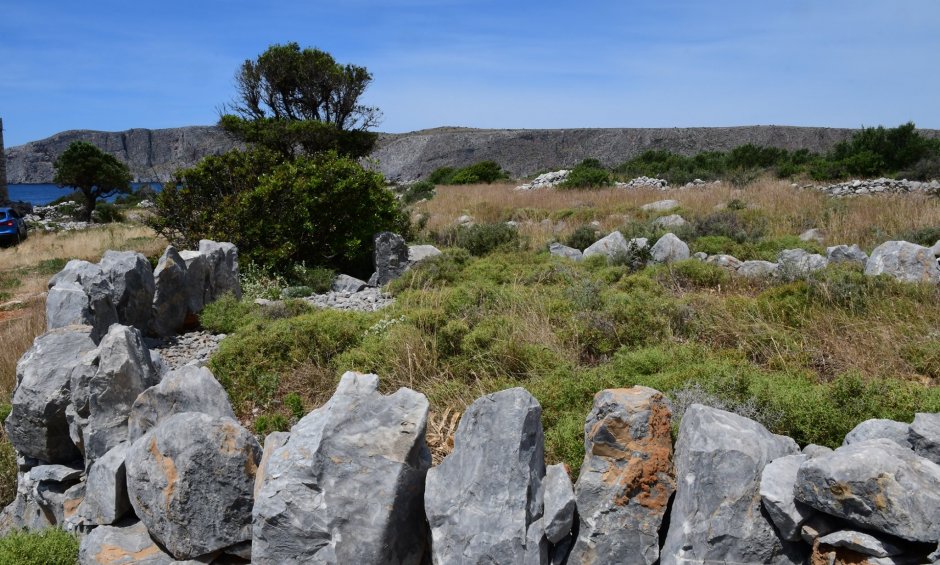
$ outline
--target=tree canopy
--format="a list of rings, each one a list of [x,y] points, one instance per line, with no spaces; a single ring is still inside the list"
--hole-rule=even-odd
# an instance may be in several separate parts
[[[299,151],[307,155],[326,150],[335,150],[342,154],[357,157],[367,154],[374,144],[377,136],[368,130],[378,125],[381,114],[377,108],[362,104],[360,99],[373,78],[366,68],[350,64],[339,64],[329,53],[313,48],[301,48],[297,43],[291,42],[284,45],[274,44],[254,60],[246,60],[235,75],[237,97],[227,109],[232,112],[221,116],[220,126],[243,141],[263,146],[290,157]]]
[[[68,148],[59,156],[54,165],[56,171],[54,181],[60,187],[71,187],[81,191],[85,199],[82,217],[83,221],[90,221],[98,200],[119,193],[129,193],[132,176],[126,164],[120,162],[113,156],[102,151],[88,142],[77,141],[70,144]]]

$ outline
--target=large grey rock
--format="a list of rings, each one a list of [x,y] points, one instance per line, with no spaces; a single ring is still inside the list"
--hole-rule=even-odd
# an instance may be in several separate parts
[[[187,309],[189,313],[199,314],[207,303],[207,298],[210,293],[211,283],[209,269],[209,263],[206,255],[198,251],[190,250],[184,250],[179,253],[185,264],[185,288]]]
[[[154,271],[155,289],[150,326],[151,332],[159,336],[166,336],[173,335],[183,326],[188,310],[188,300],[186,270],[185,261],[173,246],[168,246],[160,258]]]
[[[142,254],[131,251],[119,251],[107,250],[99,263],[111,285],[111,299],[116,309],[119,323],[132,326],[142,331],[147,331],[155,289],[155,281],[150,263]]]
[[[681,216],[677,214],[672,214],[655,219],[652,223],[654,227],[669,229],[685,226],[688,222]]]
[[[880,539],[867,533],[848,530],[843,530],[820,537],[818,541],[819,545],[834,547],[842,547],[864,555],[876,557],[887,557],[901,555],[904,550],[885,540]]]
[[[818,456],[803,463],[799,470],[795,495],[798,500],[823,512],[846,520],[862,528],[882,532],[912,541],[935,543],[940,539],[940,466],[919,456],[888,439],[875,439],[840,447],[831,454]]]
[[[200,412],[216,417],[236,418],[225,390],[208,369],[203,367],[186,366],[168,372],[158,384],[143,391],[134,400],[128,416],[128,440],[134,441],[156,426],[163,420],[175,414],[186,412]]]
[[[825,233],[821,229],[815,228],[804,231],[799,237],[800,240],[806,242],[816,242],[822,244],[825,240]]]
[[[672,233],[666,233],[654,244],[650,250],[651,256],[653,261],[659,263],[667,263],[684,260],[690,258],[690,253],[688,245]]]
[[[846,245],[831,246],[827,248],[827,258],[828,262],[833,264],[838,263],[855,263],[865,268],[868,258],[866,253],[860,249],[858,245],[854,244],[850,246]]]
[[[577,507],[580,520],[577,539],[569,557],[569,563],[588,564],[623,563],[653,564],[659,559],[659,530],[670,499],[676,487],[672,458],[671,411],[668,400],[658,390],[637,386],[632,388],[604,390],[595,395],[593,407],[585,422],[585,457],[576,486]]]
[[[707,257],[706,262],[735,272],[742,264],[740,260],[730,255],[722,254],[717,255],[712,255]]]
[[[760,260],[749,260],[741,263],[736,272],[740,276],[755,279],[768,278],[775,275],[778,267],[776,263]]]
[[[940,464],[940,414],[934,413],[917,413],[912,424],[909,427],[909,433],[910,445],[917,454],[935,463]]]
[[[424,440],[429,403],[424,395],[404,388],[388,396],[377,392],[378,376],[346,372],[332,398],[323,406],[311,412],[294,425],[283,447],[274,449],[267,459],[254,507],[252,562],[258,564],[340,563],[382,563],[419,564],[426,554],[427,534],[422,507],[425,474],[430,464],[430,454]]]
[[[582,251],[571,247],[566,246],[560,243],[555,242],[550,244],[549,249],[549,253],[554,256],[563,257],[576,261],[580,261],[583,257]]]
[[[110,450],[92,464],[88,471],[85,487],[84,498],[79,507],[78,512],[85,524],[100,525],[113,524],[123,517],[131,508],[127,492],[125,460],[129,444],[125,442],[118,445]]]
[[[541,541],[538,535],[530,537],[530,528],[543,516],[543,496],[542,483],[545,472],[540,404],[522,388],[513,388],[485,396],[475,401],[465,412],[456,431],[453,450],[440,465],[428,471],[425,496],[425,507],[432,534],[432,556],[435,564],[456,563],[523,563],[534,554],[536,563],[541,562]]]
[[[777,272],[783,278],[789,280],[804,278],[815,272],[825,268],[828,264],[826,258],[818,254],[812,254],[802,249],[789,249],[781,251],[778,255],[777,260],[778,267]]]
[[[149,351],[137,329],[115,324],[99,344],[95,361],[96,369],[90,378],[76,378],[76,374],[87,377],[88,373],[73,372],[71,384],[73,393],[72,403],[79,425],[86,467],[90,467],[98,458],[128,439],[128,418],[132,406],[139,395],[159,381],[159,377],[151,362]]]
[[[662,212],[671,210],[679,207],[679,202],[675,200],[660,200],[640,206],[641,210],[653,212]]]
[[[891,276],[900,281],[909,282],[925,282],[936,283],[940,282],[940,271],[936,258],[930,248],[925,247],[904,241],[887,241],[874,249],[866,264],[865,274],[871,276],[886,274]]]
[[[29,472],[29,481],[32,486],[31,495],[51,524],[61,525],[65,522],[67,509],[70,516],[74,513],[75,504],[69,504],[72,499],[69,489],[78,483],[82,473],[81,469],[60,465],[44,465],[32,468]]]
[[[78,561],[80,565],[172,565],[178,562],[153,541],[143,523],[136,521],[118,526],[102,526],[94,529],[81,540]]]
[[[111,324],[118,322],[118,314],[112,299],[113,290],[107,275],[99,265],[80,260],[70,260],[62,270],[51,278],[48,285],[52,298],[51,302],[47,301],[47,328],[52,329],[79,324],[93,326],[93,338],[97,339],[105,333]],[[84,301],[75,295],[76,286],[81,288],[86,297]]]
[[[816,456],[828,454],[833,452],[833,449],[828,447],[815,444],[808,444],[801,450],[804,455],[806,455],[811,458]]]
[[[402,275],[409,268],[409,249],[403,237],[391,232],[381,232],[374,237],[374,265],[375,271],[369,281],[369,285],[382,286]]]
[[[432,245],[424,244],[422,245],[412,245],[408,246],[408,258],[409,264],[413,265],[428,258],[443,254],[438,248]]]
[[[128,495],[135,512],[152,536],[177,559],[188,559],[215,551],[251,538],[251,516],[255,475],[262,450],[254,437],[234,420],[190,412],[171,416],[133,443],[128,450],[125,461]]]
[[[815,513],[813,509],[795,500],[794,491],[799,466],[810,457],[803,454],[794,454],[776,458],[765,466],[761,478],[759,491],[764,508],[779,532],[782,538],[788,541],[799,541],[801,537],[801,527]]]
[[[91,336],[92,327],[84,326],[72,326],[52,330],[35,339],[32,346],[21,358],[17,364],[16,377],[17,382],[12,399],[12,409],[4,425],[10,441],[19,453],[47,462],[70,462],[79,457],[80,453],[70,438],[66,409],[70,401],[70,382],[72,373],[84,355],[96,348]]]
[[[353,293],[361,291],[368,286],[367,282],[345,274],[340,274],[332,281],[331,290],[335,292],[342,292]]]
[[[845,436],[843,445],[848,445],[874,439],[882,438],[891,440],[905,448],[912,449],[912,445],[910,440],[911,426],[908,424],[885,419],[870,419],[859,424]]]
[[[544,482],[544,526],[545,536],[550,543],[556,544],[571,532],[576,508],[576,500],[572,483],[564,464],[555,464],[547,467]]]
[[[597,241],[582,252],[585,258],[597,255],[606,257],[609,261],[619,256],[627,254],[629,251],[627,241],[619,231],[615,231]]]
[[[225,242],[217,242],[210,240],[200,240],[199,245],[199,250],[206,258],[209,275],[208,289],[205,298],[205,304],[211,303],[226,294],[231,294],[237,299],[241,298],[242,293],[239,276],[238,249],[233,243]]]
[[[254,486],[254,496],[257,500],[261,488],[264,484],[266,480],[266,470],[271,457],[274,452],[284,446],[290,437],[290,432],[272,432],[265,437],[261,461],[259,464]]]
[[[758,423],[728,412],[693,403],[683,417],[676,446],[675,462],[678,487],[671,513],[670,523],[661,558],[663,565],[686,563],[800,563],[803,557],[798,546],[782,541],[767,516],[762,512],[759,491],[761,475],[768,462],[783,456],[798,453],[798,447],[792,439],[772,434]]]

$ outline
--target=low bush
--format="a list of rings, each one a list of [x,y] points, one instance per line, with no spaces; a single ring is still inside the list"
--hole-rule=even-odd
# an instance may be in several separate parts
[[[601,236],[597,228],[590,225],[582,225],[575,230],[565,239],[565,245],[582,251],[597,241]]]
[[[94,223],[112,223],[125,221],[124,213],[115,205],[107,202],[98,202],[92,216]]]
[[[427,179],[422,181],[418,181],[404,187],[400,192],[402,202],[406,204],[413,204],[421,200],[431,199],[435,194],[435,183]]]
[[[200,314],[200,322],[203,327],[214,333],[231,334],[241,327],[256,320],[259,316],[259,307],[248,300],[239,300],[229,293],[219,299],[207,305]]]
[[[594,188],[611,185],[611,176],[609,171],[596,159],[586,159],[571,169],[567,178],[560,186],[560,188],[574,189],[583,188]]]
[[[461,226],[457,228],[454,242],[457,246],[466,249],[472,256],[481,256],[500,249],[504,250],[518,248],[519,242],[519,235],[517,230],[513,227],[504,223],[478,224],[470,226]]]
[[[79,541],[75,536],[56,528],[50,528],[35,532],[16,531],[0,538],[0,563],[23,565],[73,565],[78,562]]]
[[[442,167],[435,170],[425,180],[436,185],[452,185],[489,183],[508,178],[508,174],[495,161],[482,161],[462,168]]]

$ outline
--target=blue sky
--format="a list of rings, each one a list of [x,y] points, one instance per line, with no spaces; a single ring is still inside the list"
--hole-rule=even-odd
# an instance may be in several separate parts
[[[940,0],[627,1],[351,0],[318,1],[166,0],[156,2],[0,0],[0,110],[8,147],[68,129],[120,130],[135,127],[156,128],[215,123],[219,107],[233,98],[233,75],[243,59],[255,57],[271,44],[291,41],[329,51],[340,61],[366,66],[375,76],[365,100],[383,109],[382,131],[399,132],[446,125],[501,128],[618,127],[664,127],[769,124],[832,126],[895,125],[911,120],[921,127],[940,128]]]

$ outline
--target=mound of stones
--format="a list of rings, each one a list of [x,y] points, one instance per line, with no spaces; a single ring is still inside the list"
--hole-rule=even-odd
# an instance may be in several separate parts
[[[550,188],[558,186],[566,181],[571,171],[569,170],[559,170],[539,175],[529,183],[524,184],[516,187],[516,190],[529,190],[543,188]]]
[[[886,193],[891,194],[917,193],[928,194],[935,194],[940,192],[940,180],[922,181],[911,181],[904,179],[900,180],[883,178],[868,180],[856,180],[824,186],[819,186],[815,188],[833,196],[845,196]]]
[[[57,204],[32,207],[28,214],[24,215],[24,219],[29,225],[31,229],[37,229],[48,232],[55,231],[70,231],[86,229],[94,224],[87,222],[75,220],[75,212],[80,209],[82,205],[73,201],[68,201]]]

